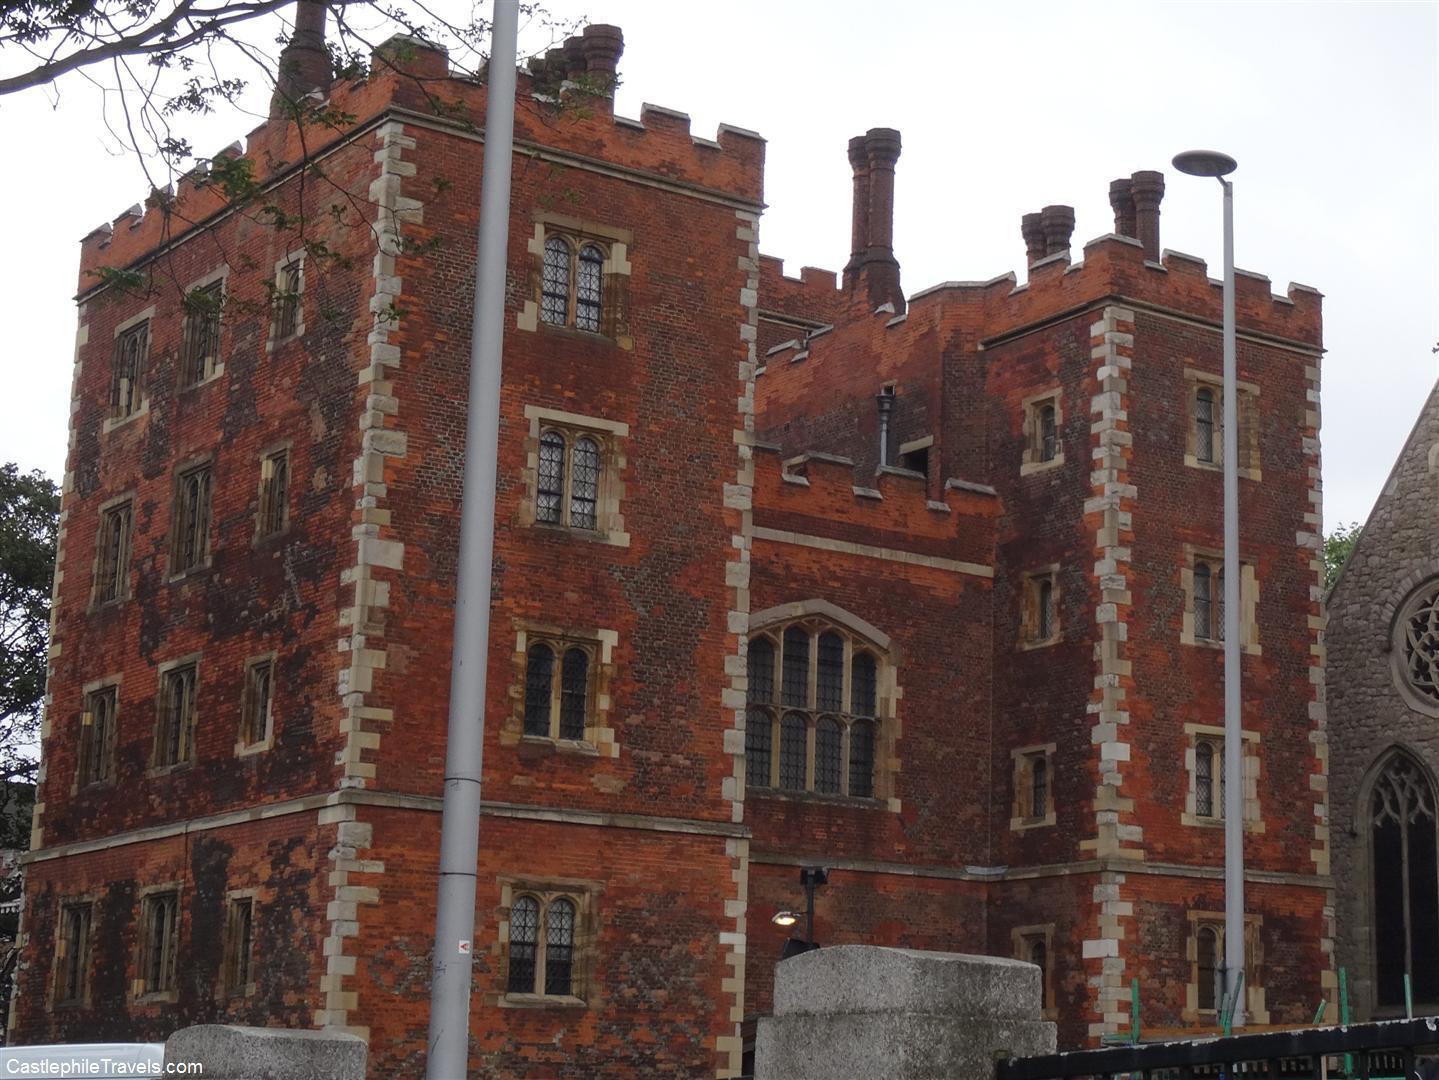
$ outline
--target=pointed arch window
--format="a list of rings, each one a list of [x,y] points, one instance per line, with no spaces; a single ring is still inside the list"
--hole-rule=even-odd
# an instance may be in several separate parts
[[[509,901],[507,934],[501,934],[508,960],[502,975],[507,1004],[522,1006],[549,1006],[557,1003],[582,1004],[593,963],[593,895],[568,885],[511,881],[504,886],[514,894]]]
[[[552,233],[545,239],[542,272],[540,313],[543,322],[550,325],[568,327],[592,333],[601,333],[603,325],[605,270],[608,253],[604,244]]]
[[[745,739],[747,787],[869,799],[877,797],[876,768],[879,723],[879,660],[869,644],[848,631],[812,618],[759,632],[748,644],[748,682]]]
[[[1375,781],[1370,806],[1370,829],[1375,938],[1375,978],[1377,1003],[1382,1006],[1403,1005],[1405,975],[1409,976],[1414,1001],[1430,1003],[1439,1001],[1439,967],[1433,960],[1439,953],[1439,853],[1436,849],[1436,804],[1433,786],[1418,764],[1406,755],[1396,754]]]

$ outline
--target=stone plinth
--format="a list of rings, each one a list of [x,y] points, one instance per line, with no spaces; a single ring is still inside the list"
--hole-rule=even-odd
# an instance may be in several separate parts
[[[774,1015],[758,1021],[755,1080],[828,1080],[840,1076],[861,1076],[875,1080],[905,1080],[943,1076],[955,1080],[991,1080],[995,1058],[1055,1052],[1056,1025],[1042,1019],[1041,973],[1035,965],[1009,959],[856,945],[823,948],[782,961],[775,970]]]
[[[202,1063],[206,1080],[365,1080],[367,1050],[366,1042],[355,1035],[337,1032],[264,1028],[226,1025],[199,1025],[179,1030],[165,1042],[165,1063]]]

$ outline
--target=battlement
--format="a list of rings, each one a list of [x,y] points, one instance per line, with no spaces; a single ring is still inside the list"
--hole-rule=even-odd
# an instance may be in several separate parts
[[[870,487],[857,483],[852,459],[814,451],[786,457],[778,447],[764,443],[755,444],[754,515],[757,526],[882,548],[894,547],[921,556],[967,560],[988,565],[991,560],[994,521],[1000,508],[992,490],[973,484],[946,485],[941,502],[929,499],[924,475],[890,467],[878,471]]]
[[[759,301],[761,310],[825,323],[832,322],[839,316],[843,306],[843,297],[837,272],[808,266],[802,267],[798,279],[785,275],[783,260],[773,256],[761,254]]]
[[[691,135],[688,115],[646,103],[638,121],[613,115],[613,65],[624,45],[618,27],[593,26],[519,73],[515,132],[516,152],[558,163],[600,162],[624,172],[647,175],[723,197],[757,213],[762,208],[764,139],[751,130],[722,123],[713,139]],[[248,134],[243,148],[236,142],[215,157],[244,157],[252,180],[262,186],[282,181],[304,161],[332,153],[390,113],[408,124],[430,127],[477,141],[483,128],[487,91],[480,81],[451,69],[446,50],[417,39],[397,35],[375,48],[367,78],[309,92],[304,98],[317,108],[302,128],[284,107]],[[194,229],[204,226],[231,204],[202,168],[181,179],[177,190],[153,191],[142,207],[132,207],[82,239],[79,293],[96,289],[100,267],[128,268]],[[547,77],[558,53],[569,63],[577,55],[584,63],[585,80],[565,78],[556,94]]]

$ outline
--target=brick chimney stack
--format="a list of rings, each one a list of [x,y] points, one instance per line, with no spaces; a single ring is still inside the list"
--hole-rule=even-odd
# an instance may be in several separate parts
[[[1137,238],[1136,210],[1132,190],[1132,179],[1122,178],[1111,181],[1109,197],[1114,213],[1114,234],[1125,237]]]
[[[1075,212],[1072,207],[1064,205],[1051,205],[1043,208],[1040,214],[1045,243],[1045,257],[1060,253],[1068,254],[1072,235],[1075,227]]]
[[[1131,176],[1131,190],[1135,209],[1136,229],[1135,236],[1142,245],[1146,260],[1160,261],[1159,207],[1165,191],[1164,175],[1157,171],[1139,171]]]
[[[1022,216],[1021,223],[1021,231],[1026,247],[1027,265],[1032,265],[1046,256],[1045,235],[1041,213],[1030,213]]]
[[[844,273],[845,286],[853,298],[859,292],[871,311],[887,303],[899,314],[906,309],[900,282],[900,269],[893,250],[894,176],[896,163],[901,151],[900,133],[893,129],[875,128],[849,142],[849,157],[854,175],[854,197],[852,217],[852,253]]]
[[[326,5],[318,0],[297,0],[294,31],[278,58],[276,85],[271,101],[270,114],[272,118],[288,114],[298,102],[315,88],[328,95],[332,77],[332,66],[325,42]]]

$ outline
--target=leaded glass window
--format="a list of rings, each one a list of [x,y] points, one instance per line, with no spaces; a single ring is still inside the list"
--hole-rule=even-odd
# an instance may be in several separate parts
[[[1044,462],[1052,461],[1056,458],[1058,449],[1056,423],[1056,407],[1051,404],[1046,404],[1039,409],[1041,447],[1040,460]]]
[[[856,798],[871,798],[874,794],[874,724],[867,720],[856,720],[850,728],[849,795]]]
[[[1206,463],[1214,463],[1217,459],[1215,440],[1216,427],[1215,418],[1215,399],[1213,391],[1205,386],[1197,390],[1194,400],[1195,456],[1198,461]]]
[[[545,995],[564,996],[571,994],[576,914],[575,904],[565,898],[558,898],[549,903],[546,914]]]
[[[831,718],[825,717],[817,721],[815,739],[815,790],[822,793],[839,794],[841,790],[842,764],[842,731],[838,722]]]
[[[1038,754],[1031,760],[1030,777],[1031,784],[1030,797],[1030,818],[1043,818],[1048,814],[1049,792],[1048,762],[1043,754]]]
[[[565,651],[563,662],[559,736],[565,739],[583,739],[588,710],[589,654],[581,648],[572,647]]]
[[[560,511],[564,493],[564,473],[565,439],[556,431],[547,431],[541,436],[539,449],[538,476],[536,499],[536,519],[542,523],[554,524],[560,522]]]
[[[1212,580],[1210,568],[1206,563],[1199,562],[1194,566],[1193,575],[1194,601],[1194,633],[1196,638],[1205,639],[1213,639],[1213,623]]]
[[[1410,606],[1402,620],[1402,655],[1405,679],[1415,692],[1433,701],[1439,701],[1439,588],[1432,587]]]
[[[565,239],[552,235],[545,241],[541,314],[544,322],[554,325],[566,325],[568,321],[571,281],[571,247]]]
[[[825,625],[815,618],[758,634],[748,643],[748,679],[745,747],[747,785],[752,788],[773,787],[789,791],[873,799],[878,703],[878,664],[875,656],[844,631]]]
[[[122,419],[133,415],[139,410],[141,403],[140,384],[148,356],[149,334],[149,324],[147,320],[125,330],[116,338],[113,362],[110,395],[110,416],[114,419]]]
[[[595,530],[597,523],[598,490],[600,473],[600,454],[598,444],[589,436],[583,436],[575,440],[573,450],[570,507],[570,525],[575,528]]]
[[[600,504],[604,474],[604,446],[599,437],[587,434],[573,435],[554,429],[543,431],[539,441],[535,495],[535,521],[542,524],[561,525],[594,532],[600,528]]]
[[[817,696],[816,707],[821,711],[837,712],[843,710],[844,654],[844,641],[837,633],[827,632],[820,635],[818,645],[817,672]]]
[[[141,968],[145,994],[168,992],[175,989],[176,956],[178,949],[179,925],[178,892],[165,892],[147,897],[145,901],[144,936],[144,949]]]
[[[167,671],[162,677],[162,688],[155,742],[154,763],[156,767],[174,766],[190,760],[192,756],[193,730],[197,681],[197,667],[193,663]]]
[[[126,597],[129,570],[133,512],[132,502],[125,503],[102,510],[99,534],[95,599],[98,604],[121,599]]]
[[[785,714],[781,723],[779,774],[779,785],[781,789],[792,791],[804,791],[806,786],[807,748],[807,722],[804,714],[791,712]]]
[[[586,244],[579,252],[576,289],[575,325],[578,329],[595,332],[601,329],[603,253],[596,245]]]
[[[185,298],[186,315],[183,348],[180,366],[181,386],[195,385],[213,375],[218,364],[223,294],[223,281],[218,281],[190,291]]]
[[[1196,963],[1198,1000],[1197,1005],[1200,1010],[1215,1010],[1220,996],[1219,985],[1221,970],[1219,961],[1220,951],[1220,935],[1216,928],[1207,925],[1199,927],[1196,938]]]
[[[783,643],[783,670],[782,705],[804,707],[808,705],[809,657],[809,636],[801,627],[792,627],[785,632]]]
[[[110,686],[93,691],[86,696],[79,743],[79,774],[77,780],[81,786],[111,780],[113,773],[113,753],[118,687]]]
[[[1053,600],[1054,588],[1052,579],[1047,577],[1040,580],[1038,584],[1037,611],[1038,618],[1037,635],[1040,640],[1047,640],[1054,634],[1054,621]]]
[[[516,898],[510,909],[509,942],[509,963],[507,990],[512,993],[535,993],[536,966],[539,938],[539,906],[536,900],[528,896]]]
[[[551,725],[551,691],[554,662],[554,652],[547,644],[534,644],[529,648],[525,684],[525,709],[524,730],[526,735],[549,736]]]
[[[66,903],[61,910],[56,969],[55,1004],[77,1004],[83,1002],[88,992],[88,978],[90,963],[90,945],[93,904],[89,902]]]
[[[1200,740],[1195,745],[1195,815],[1202,818],[1223,818],[1223,784],[1221,751],[1219,745],[1209,740]]]
[[[577,644],[558,639],[548,640],[531,638],[526,655],[523,710],[523,731],[525,735],[551,739],[582,740],[592,722],[594,662],[595,646],[589,643]]]
[[[211,512],[211,467],[208,463],[185,471],[178,475],[173,517],[174,527],[172,549],[171,574],[179,574],[204,565],[210,555],[208,546]]]
[[[594,242],[579,243],[558,235],[551,235],[545,242],[541,289],[541,318],[546,324],[572,327],[586,332],[599,333],[603,327],[605,248]]]

